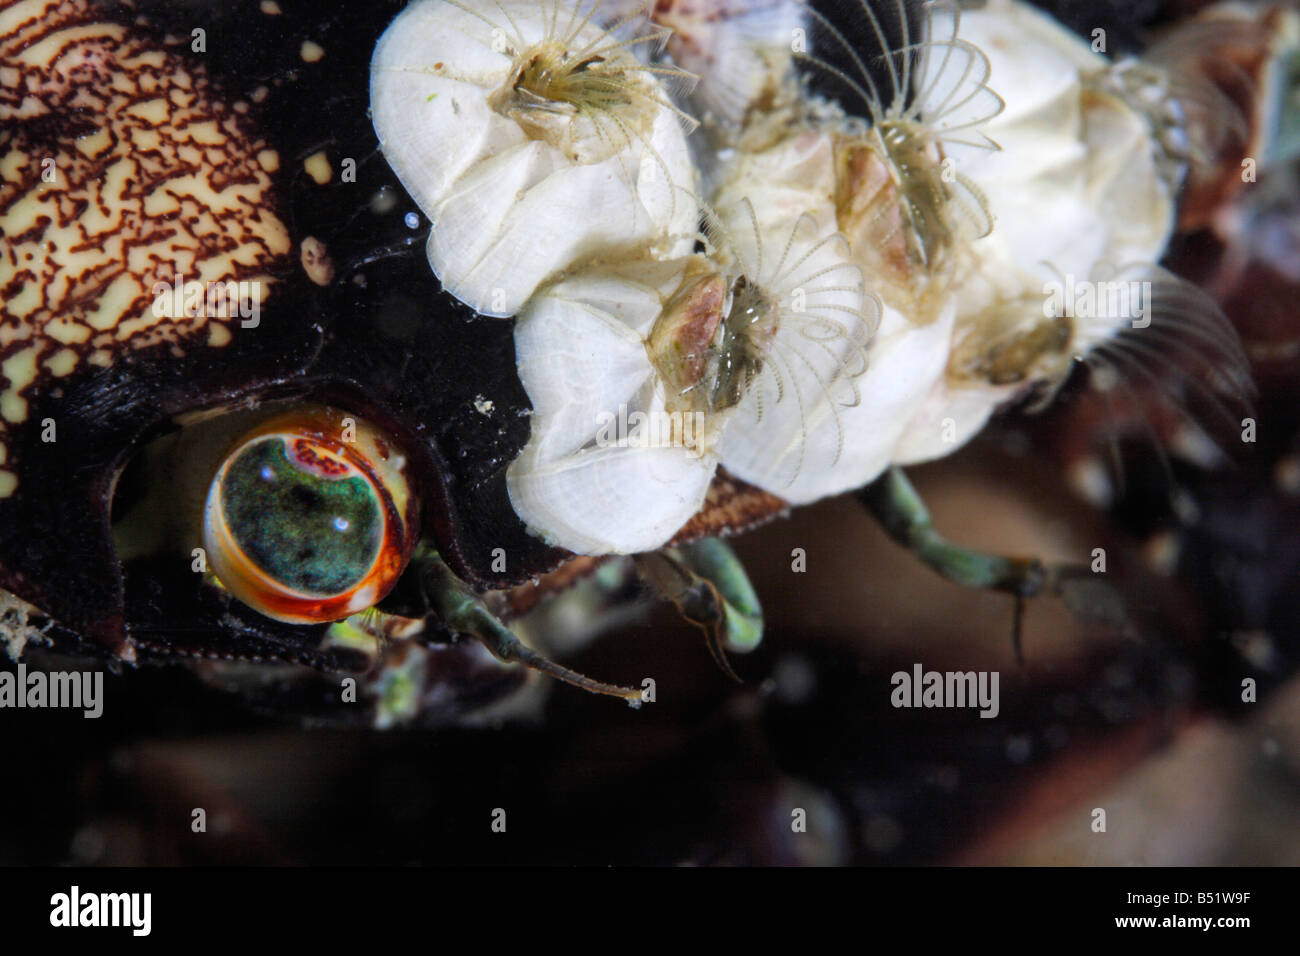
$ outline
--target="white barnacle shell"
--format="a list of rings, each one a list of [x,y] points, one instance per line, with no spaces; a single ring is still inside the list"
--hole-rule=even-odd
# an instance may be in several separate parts
[[[629,23],[602,28],[593,21],[599,0],[417,0],[395,19],[378,42],[371,63],[371,112],[383,154],[433,225],[426,248],[430,264],[448,291],[484,315],[514,316],[538,286],[592,254],[622,250],[668,257],[688,251],[696,228],[695,173],[686,142],[688,120],[670,102],[663,83],[686,77],[680,70],[644,65],[632,51],[642,42],[660,42],[662,35],[635,36]]]
[[[792,480],[774,481],[771,474],[761,478],[743,464],[745,457],[775,454],[775,447],[757,419],[749,430],[739,414],[728,426],[724,441],[724,464],[736,474],[793,502],[804,503],[859,487],[876,478],[889,464],[910,423],[944,373],[948,361],[957,303],[950,295],[933,321],[924,324],[885,301],[868,351],[866,372],[852,381],[856,400],[825,405],[825,422],[801,430],[814,450],[808,453],[809,460],[823,459],[819,467],[798,469]],[[717,196],[718,203],[733,203],[740,194],[748,196],[764,234],[774,237],[789,233],[802,214],[811,213],[833,235],[837,170],[834,126],[802,128],[762,151],[738,154],[731,163],[731,175]],[[867,292],[874,291],[874,274],[863,272]],[[774,474],[782,469],[768,464]],[[849,261],[861,263],[855,254]]]
[[[808,18],[803,0],[659,0],[654,6],[655,21],[673,30],[666,47],[674,62],[702,79],[692,92],[691,101],[701,120],[721,133],[737,131],[745,122],[747,114],[765,100],[781,95],[784,78],[792,63],[792,52],[807,35]]]
[[[683,287],[709,281],[710,266],[697,256],[674,261],[596,265],[540,290],[518,317],[515,334],[520,377],[534,406],[531,437],[523,452],[507,470],[507,483],[514,509],[530,529],[553,544],[581,554],[639,553],[663,546],[702,506],[717,464],[716,441],[721,418],[685,409],[652,356],[656,327]]]
[[[1018,261],[1038,278],[1044,263],[1081,278],[1089,276],[1097,262],[1153,262],[1160,257],[1174,228],[1175,188],[1161,175],[1159,146],[1147,117],[1123,98],[1109,91],[1105,78],[1112,68],[1110,61],[1064,27],[1027,4],[1003,0],[967,14],[961,22],[966,35],[988,52],[992,83],[1004,97],[1006,109],[987,123],[984,130],[1003,147],[999,152],[951,149],[958,168],[981,188],[995,216],[997,233]],[[978,247],[992,250],[997,240]]]
[[[953,368],[934,387],[899,446],[895,460],[903,465],[948,455],[978,433],[998,408],[1034,386],[1058,386],[1074,356],[1080,358],[1137,319],[1126,310],[1092,310],[1070,317],[1068,338],[1015,382],[971,373],[972,363],[1022,344],[1055,318],[1052,299],[1076,289],[1090,289],[1109,282],[1167,280],[1154,270],[1175,225],[1175,194],[1163,170],[1160,147],[1145,115],[1105,83],[1111,62],[1053,19],[1022,2],[992,0],[984,9],[968,11],[961,20],[963,36],[985,51],[991,66],[991,85],[1005,98],[1005,110],[987,123],[984,131],[1002,147],[994,152],[953,145],[948,153],[986,198],[995,223],[992,233],[972,244],[974,267],[962,283],[955,335]]]
[[[872,398],[864,391],[872,336],[880,319],[878,301],[868,293],[845,239],[809,209],[792,219],[786,212],[795,206],[774,204],[761,211],[747,198],[719,211],[716,224],[721,256],[732,276],[712,383],[716,393],[725,392],[729,381],[739,396],[721,439],[721,463],[734,475],[797,505],[860,485],[858,451],[850,417]]]

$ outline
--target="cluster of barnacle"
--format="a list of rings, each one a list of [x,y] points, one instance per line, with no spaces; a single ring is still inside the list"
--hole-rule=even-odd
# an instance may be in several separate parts
[[[1178,190],[1192,163],[1231,130],[1236,107],[1159,59],[1113,61],[1027,4],[1003,0],[964,13],[946,0],[825,5],[800,0],[646,3],[600,0],[420,0],[390,25],[372,60],[372,114],[385,156],[431,221],[428,261],[447,290],[483,314],[515,317],[519,372],[534,407],[532,440],[508,473],[512,503],[535,533],[578,554],[637,553],[661,547],[701,507],[717,467],[794,504],[865,486],[889,467],[946,456],[975,435],[997,409],[1030,392],[1049,398],[1079,360],[1130,376],[1149,374],[1146,361],[1179,349],[1214,373],[1207,387],[1244,401],[1250,384],[1233,334],[1209,299],[1156,266],[1173,231]],[[599,428],[620,413],[665,426],[613,442]]]
[[[661,548],[703,505],[717,467],[793,505],[876,484],[862,495],[898,538],[913,544],[933,531],[898,467],[943,457],[969,441],[999,409],[1028,398],[1046,405],[1079,363],[1090,367],[1104,395],[1155,382],[1177,404],[1194,399],[1218,418],[1206,427],[1237,428],[1250,405],[1251,380],[1236,336],[1210,297],[1157,265],[1175,229],[1180,192],[1190,178],[1212,179],[1230,143],[1248,149],[1248,116],[1195,68],[1198,58],[1259,28],[1248,13],[1215,10],[1138,58],[1109,59],[1103,35],[1087,42],[1024,2],[998,0],[964,12],[952,1],[818,4],[805,0],[693,3],[423,0],[396,19],[372,59],[372,113],[385,155],[432,222],[427,256],[444,287],[482,313],[513,316],[520,375],[534,407],[532,439],[508,472],[512,504],[536,535],[579,554],[636,553]],[[1026,595],[1047,587],[1068,596],[1068,570],[981,559],[939,543],[921,555],[945,575]],[[616,414],[669,424],[626,442],[598,429]]]

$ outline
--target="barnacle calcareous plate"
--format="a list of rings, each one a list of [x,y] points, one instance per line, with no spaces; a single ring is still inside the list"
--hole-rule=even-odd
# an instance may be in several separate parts
[[[1176,615],[1145,606],[1146,578],[1115,540],[1160,531],[1145,547],[1192,540],[1221,467],[1249,468],[1271,399],[1255,392],[1252,348],[1194,264],[1198,231],[1267,219],[1295,156],[1285,125],[1294,16],[1266,3],[1090,25],[1076,5],[996,0],[427,0],[351,3],[0,0],[0,632],[13,662],[78,661],[119,674],[185,675],[295,721],[379,727],[481,725],[599,704],[601,720],[642,720],[662,706],[664,671],[723,675],[710,697],[815,701],[828,646],[875,654],[869,606],[856,617],[812,583],[838,579],[870,606],[913,559],[962,587],[1008,595],[969,616],[953,610],[881,655],[952,661],[953,673],[1015,671],[1032,701],[1034,654],[1119,660],[1121,640],[1177,632]],[[994,520],[947,540],[902,468],[935,461],[921,474],[994,477],[921,483],[971,493],[970,513],[1044,494],[1093,532],[1061,537],[1052,509],[1020,511],[1024,535]],[[901,548],[852,561],[860,504]],[[1068,436],[1088,453],[1053,460],[1071,401],[1110,412]],[[853,859],[888,843],[879,825],[840,841]],[[901,720],[888,675],[849,668]],[[962,627],[995,629],[1005,641],[963,657]],[[703,646],[655,640],[682,626],[703,635]],[[587,697],[549,679],[630,703],[637,715]],[[856,807],[851,772],[829,802]]]

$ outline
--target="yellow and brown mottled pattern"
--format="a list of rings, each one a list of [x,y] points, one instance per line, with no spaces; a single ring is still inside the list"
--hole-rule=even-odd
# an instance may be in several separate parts
[[[290,243],[286,227],[268,208],[278,155],[249,132],[243,105],[224,102],[200,67],[133,34],[126,26],[101,20],[89,0],[0,0],[0,498],[14,494],[19,476],[8,445],[12,430],[28,420],[30,397],[49,383],[84,368],[110,365],[120,356],[150,346],[169,343],[178,355],[186,348],[224,346],[239,328],[239,311],[203,306],[191,315],[184,297],[169,293],[178,275],[210,291],[215,283],[235,282],[261,305]]]
[[[594,572],[608,559],[603,557],[576,556],[553,571],[541,576],[534,582],[528,582],[501,592],[502,616],[510,620],[527,614],[545,600],[555,596],[569,589]]]
[[[719,469],[710,487],[703,508],[672,538],[671,545],[678,545],[708,537],[725,536],[742,532],[788,514],[791,505],[782,499],[733,477],[723,469]]]

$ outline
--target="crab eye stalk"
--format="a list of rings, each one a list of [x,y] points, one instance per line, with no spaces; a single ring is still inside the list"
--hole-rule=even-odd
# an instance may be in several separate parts
[[[239,600],[270,618],[293,623],[316,623],[338,620],[375,605],[387,595],[405,569],[417,536],[418,507],[404,473],[405,461],[394,443],[369,424],[332,408],[312,407],[278,417],[243,435],[220,464],[208,490],[203,521],[204,544],[216,576]]]

